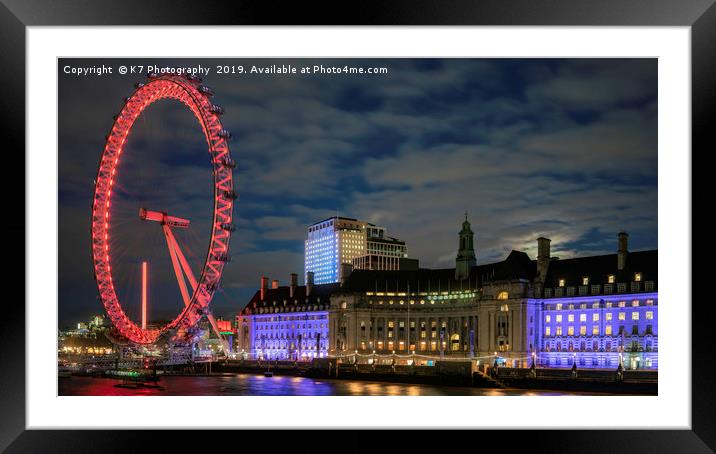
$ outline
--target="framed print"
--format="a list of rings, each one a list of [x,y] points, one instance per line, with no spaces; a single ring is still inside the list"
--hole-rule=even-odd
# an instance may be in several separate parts
[[[455,2],[439,8],[428,2],[369,3],[348,17],[289,6],[283,9],[245,3],[224,4],[103,2],[87,3],[3,2],[3,72],[6,136],[26,151],[25,306],[8,305],[4,319],[2,446],[11,452],[115,449],[119,446],[182,446],[182,431],[214,429],[412,429],[426,447],[450,436],[424,429],[480,429],[478,446],[589,452],[643,450],[712,452],[716,444],[709,367],[713,341],[707,334],[712,307],[694,303],[692,268],[692,150],[714,143],[708,119],[714,104],[716,7],[710,2],[611,3]],[[172,429],[160,438],[136,429]],[[524,437],[507,438],[502,429],[520,430]]]

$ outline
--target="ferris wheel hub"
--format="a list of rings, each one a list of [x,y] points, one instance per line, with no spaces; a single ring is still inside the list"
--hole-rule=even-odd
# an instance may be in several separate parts
[[[155,211],[151,211],[144,208],[139,208],[139,216],[141,220],[145,220],[159,222],[160,224],[175,228],[185,229],[189,227],[190,222],[189,220],[169,215],[165,212]]]

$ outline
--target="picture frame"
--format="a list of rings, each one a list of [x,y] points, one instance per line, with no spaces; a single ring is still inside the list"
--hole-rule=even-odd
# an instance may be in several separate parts
[[[476,2],[461,0],[438,6],[435,2],[402,0],[384,4],[374,1],[361,4],[354,13],[341,15],[335,7],[323,2],[312,3],[310,7],[293,2],[280,9],[266,2],[176,2],[100,1],[88,2],[68,1],[60,6],[49,1],[3,1],[0,7],[0,39],[5,69],[2,76],[3,126],[13,150],[25,149],[25,62],[26,28],[36,26],[92,26],[101,27],[117,25],[155,26],[170,25],[343,25],[538,26],[685,26],[691,28],[692,115],[692,150],[714,146],[714,132],[708,121],[716,104],[716,66],[713,62],[716,51],[716,7],[713,0],[679,2],[674,0],[642,1],[609,0],[604,2],[574,1],[494,1]],[[707,328],[715,310],[709,303],[691,306],[692,320],[692,402],[692,430],[586,431],[519,431],[519,437],[496,432],[480,434],[480,448],[504,446],[508,436],[510,448],[546,451],[603,452],[631,452],[635,449],[660,452],[714,452],[716,448],[716,418],[713,411],[716,406],[709,361],[696,359],[709,357],[716,346]],[[25,359],[26,325],[24,306],[7,305],[3,319],[2,382],[0,401],[4,410],[0,430],[0,447],[10,452],[113,451],[120,445],[169,448],[173,443],[180,448],[184,443],[181,437],[135,431],[93,431],[25,430]],[[444,443],[443,436],[425,436],[429,441],[419,440],[423,448]],[[283,441],[291,447],[292,439]]]

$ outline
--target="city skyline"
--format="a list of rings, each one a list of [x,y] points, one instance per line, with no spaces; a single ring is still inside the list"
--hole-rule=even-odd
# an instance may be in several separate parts
[[[615,252],[617,231],[626,230],[633,236],[632,250],[657,248],[656,60],[532,60],[393,59],[369,62],[390,67],[388,76],[342,78],[259,76],[242,79],[209,77],[205,82],[217,92],[216,102],[226,108],[225,125],[235,136],[231,151],[238,163],[236,188],[241,195],[235,209],[236,230],[232,247],[233,260],[224,274],[224,290],[211,305],[217,315],[229,316],[241,309],[258,287],[261,274],[285,282],[291,272],[302,273],[303,243],[308,225],[337,213],[381,225],[410,245],[410,256],[419,259],[421,267],[451,268],[458,246],[454,238],[466,209],[476,235],[477,264],[503,259],[511,249],[523,250],[535,258],[534,239],[543,235],[553,239],[554,254],[564,258]],[[123,98],[140,77],[120,76],[81,79],[60,75],[60,324],[102,311],[92,276],[88,234],[91,187],[104,136]],[[146,174],[146,180],[128,181],[141,190],[167,165],[179,181],[208,181],[205,156],[190,113],[157,104],[138,128],[135,152],[158,150],[140,170],[129,160],[126,168]],[[194,185],[176,184],[177,194],[169,197],[164,186],[153,190],[165,209],[195,206],[197,232],[201,232],[205,192]],[[158,281],[157,295],[177,293],[175,280]],[[137,200],[127,198],[127,220]],[[80,90],[86,97],[70,96]],[[212,60],[197,59],[206,66]]]

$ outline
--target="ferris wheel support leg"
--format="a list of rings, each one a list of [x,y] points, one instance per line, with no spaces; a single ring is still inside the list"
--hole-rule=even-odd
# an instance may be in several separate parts
[[[189,305],[191,300],[181,268],[176,252],[174,238],[168,226],[163,224],[163,229],[166,239],[175,274],[177,279],[185,306]]]
[[[169,226],[165,224],[163,228],[169,247],[177,278],[180,282],[180,288],[183,284],[185,290],[186,288],[181,269],[185,273],[193,290],[195,293],[198,283],[190,267]],[[212,327],[212,329],[222,343],[225,353],[229,353],[229,347],[228,343],[220,331],[216,322],[215,318],[211,312],[207,312],[207,317]],[[188,293],[185,299],[185,305],[189,305]],[[175,262],[178,260],[181,270],[179,270]]]

